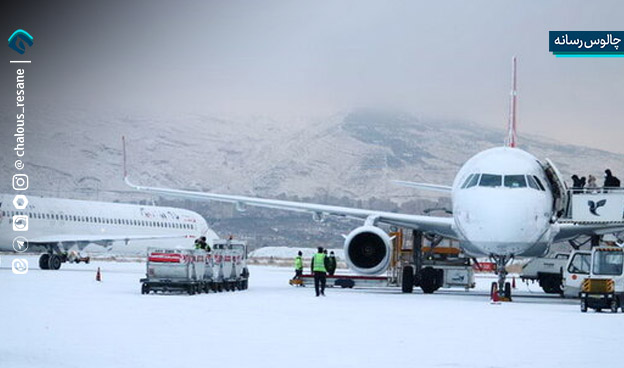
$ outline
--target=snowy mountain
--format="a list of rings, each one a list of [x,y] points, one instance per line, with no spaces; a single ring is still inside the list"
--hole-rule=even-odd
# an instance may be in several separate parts
[[[121,135],[126,135],[128,142],[129,171],[134,182],[149,185],[209,190],[227,193],[241,193],[266,197],[287,196],[317,196],[328,195],[359,200],[377,197],[400,203],[418,196],[428,198],[429,194],[393,185],[390,181],[396,179],[450,184],[457,170],[464,161],[481,150],[503,144],[504,132],[472,123],[444,122],[406,114],[360,110],[323,118],[275,119],[264,117],[224,117],[204,115],[189,115],[169,117],[147,117],[93,114],[75,111],[62,116],[44,111],[34,111],[27,122],[25,173],[30,175],[32,192],[64,197],[112,200],[138,198],[136,193],[129,194],[121,179],[122,167]],[[520,131],[520,146],[541,158],[551,158],[568,178],[571,173],[585,175],[592,173],[600,179],[604,168],[610,167],[616,175],[624,172],[624,155],[561,143],[540,137],[526,137]],[[6,150],[0,161],[2,172],[13,172],[13,155]],[[2,147],[12,147],[16,143],[10,134],[2,134]],[[10,179],[0,182],[0,191],[10,190]]]

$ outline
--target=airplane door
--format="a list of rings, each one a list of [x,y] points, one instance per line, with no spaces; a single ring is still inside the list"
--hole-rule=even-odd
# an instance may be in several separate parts
[[[553,194],[553,212],[557,218],[564,216],[567,211],[569,199],[569,194],[565,183],[559,171],[548,157],[544,162],[541,163]]]

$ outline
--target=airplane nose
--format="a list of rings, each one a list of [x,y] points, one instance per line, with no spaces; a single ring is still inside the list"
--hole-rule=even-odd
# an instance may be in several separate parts
[[[543,222],[528,205],[520,203],[512,204],[494,200],[491,200],[478,206],[473,206],[467,211],[460,213],[456,220],[465,237],[473,244],[487,252],[501,254],[519,253],[539,240],[544,230]]]

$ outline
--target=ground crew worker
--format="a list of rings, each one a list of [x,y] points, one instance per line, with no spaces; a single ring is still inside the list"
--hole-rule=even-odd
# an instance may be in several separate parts
[[[303,252],[299,251],[297,257],[295,257],[295,275],[293,279],[296,280],[300,280],[302,279],[303,267],[302,253]]]
[[[210,252],[211,250],[210,246],[207,244],[207,240],[205,236],[202,236],[200,239],[201,249],[206,250],[204,251]]]
[[[322,295],[325,296],[324,292],[326,283],[326,275],[325,260],[326,256],[323,252],[323,248],[318,246],[318,252],[313,256],[311,264],[311,270],[314,275],[314,280],[316,296]]]
[[[331,251],[329,256],[326,259],[326,267],[327,273],[331,276],[333,276],[337,267],[337,261],[335,257],[335,255],[333,251]]]
[[[197,250],[201,249],[201,243],[199,238],[197,238],[196,240],[195,238],[194,244],[194,248]]]

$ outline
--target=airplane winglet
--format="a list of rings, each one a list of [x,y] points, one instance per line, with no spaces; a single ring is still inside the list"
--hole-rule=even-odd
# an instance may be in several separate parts
[[[126,141],[125,136],[122,136],[122,140],[123,162],[123,170],[124,182],[129,186],[135,189],[139,190],[140,187],[130,182],[129,177],[128,179],[127,162],[126,145]]]

